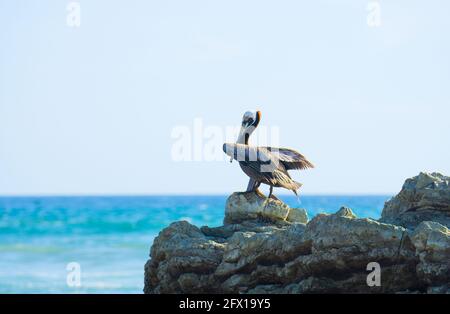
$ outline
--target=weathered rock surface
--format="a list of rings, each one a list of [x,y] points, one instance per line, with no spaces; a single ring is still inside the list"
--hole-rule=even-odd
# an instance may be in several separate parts
[[[252,193],[233,193],[227,202],[223,226],[212,228],[206,227],[198,228],[184,221],[175,222],[160,232],[151,249],[151,258],[145,266],[145,293],[362,293],[393,293],[400,292],[443,293],[450,292],[450,230],[441,223],[434,221],[421,221],[403,226],[386,223],[370,219],[358,219],[351,209],[343,207],[334,214],[319,214],[307,223],[306,210],[292,209],[280,201],[269,200]],[[436,213],[439,218],[443,208],[448,208],[450,200],[445,204],[446,194],[439,191],[436,203],[422,188],[441,189],[443,183],[434,187],[407,182],[425,180],[408,179],[402,191],[414,184],[418,198],[409,193],[407,200],[414,198],[421,204],[440,204]],[[397,196],[386,204],[385,217],[396,219],[408,212],[401,201],[392,201],[403,198]],[[368,286],[368,276],[373,270],[379,264],[381,272],[380,281],[382,286]],[[427,205],[427,211],[433,212],[432,207]],[[438,180],[448,180],[434,175]]]
[[[403,226],[409,228],[414,228],[423,221],[433,221],[438,222],[450,228],[450,177],[437,173],[422,173],[417,176],[406,180],[399,194],[398,194],[386,203],[382,213],[381,221]]]
[[[226,204],[224,224],[239,223],[243,221],[261,218],[271,221],[283,221],[307,223],[308,219],[306,211],[305,209],[291,208],[279,200],[270,199],[256,194],[257,193],[236,192],[229,197]]]
[[[448,285],[450,282],[450,230],[444,226],[436,222],[427,221],[420,223],[411,236],[412,241],[416,249],[416,253],[419,257],[419,263],[417,266],[417,273],[420,279],[428,284],[444,286]]]

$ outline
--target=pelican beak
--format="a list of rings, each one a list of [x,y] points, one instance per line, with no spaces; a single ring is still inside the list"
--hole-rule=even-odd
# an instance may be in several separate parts
[[[233,160],[233,157],[232,148],[231,148],[229,143],[224,143],[223,146],[223,150],[226,154],[230,156],[230,164]],[[230,144],[233,145],[235,144]]]

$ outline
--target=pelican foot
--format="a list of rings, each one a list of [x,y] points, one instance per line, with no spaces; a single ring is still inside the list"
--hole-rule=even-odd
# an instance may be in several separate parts
[[[269,198],[279,201],[282,201],[280,199],[273,194],[271,194]]]

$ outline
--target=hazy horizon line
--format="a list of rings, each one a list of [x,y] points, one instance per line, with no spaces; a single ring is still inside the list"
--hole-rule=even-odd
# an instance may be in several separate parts
[[[193,196],[191,197],[200,196],[229,196],[232,194],[224,193],[208,193],[204,194],[192,193],[166,193],[144,194],[123,194],[117,193],[119,194],[16,194],[4,195],[0,194],[0,198],[17,198],[40,197],[44,198],[61,197],[184,197]],[[305,193],[299,195],[300,199],[303,196],[392,196],[397,193]],[[290,196],[295,197],[295,194],[283,193],[276,193],[276,195],[283,196]]]

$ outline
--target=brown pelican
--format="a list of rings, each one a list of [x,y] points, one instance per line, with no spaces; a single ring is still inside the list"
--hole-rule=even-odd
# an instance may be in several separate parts
[[[297,196],[297,191],[303,184],[294,181],[289,175],[288,170],[314,168],[313,164],[305,158],[306,157],[294,150],[285,148],[263,147],[252,146],[248,145],[249,138],[260,122],[261,116],[260,111],[247,111],[243,117],[241,128],[236,143],[224,143],[223,148],[224,152],[231,157],[230,161],[236,159],[239,163],[241,168],[250,178],[246,191],[254,191],[261,195],[258,188],[262,182],[270,186],[269,198],[276,198],[272,193],[274,187],[282,187],[293,191]]]

